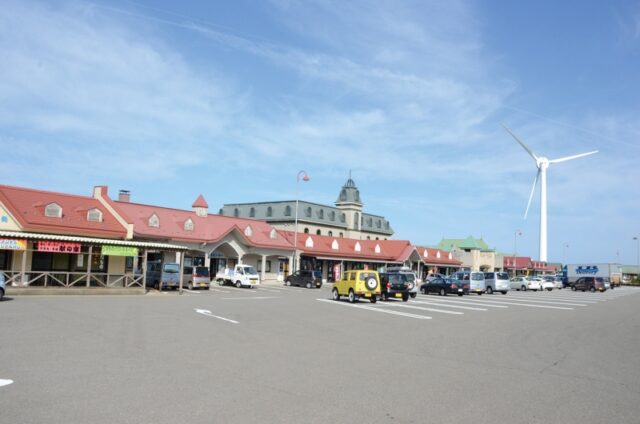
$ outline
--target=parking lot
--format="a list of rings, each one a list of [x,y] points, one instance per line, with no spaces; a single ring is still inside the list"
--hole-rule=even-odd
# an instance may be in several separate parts
[[[330,284],[317,289],[265,285],[254,290],[215,286],[209,291],[154,293],[144,296],[16,296],[1,303],[0,379],[14,382],[0,388],[0,410],[4,421],[20,423],[64,422],[69,423],[186,423],[309,422],[326,423],[510,422],[515,423],[637,423],[637,400],[640,393],[640,340],[638,311],[640,290],[625,287],[602,293],[559,291],[460,296],[419,295],[413,300],[355,304],[330,300]]]

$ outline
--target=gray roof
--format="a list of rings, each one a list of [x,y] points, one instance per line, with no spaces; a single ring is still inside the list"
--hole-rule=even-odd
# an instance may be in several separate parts
[[[350,177],[347,181],[342,188],[339,196],[337,202],[336,200],[336,205],[351,204],[363,205],[360,196],[359,191],[356,186],[354,181]]]
[[[296,202],[295,200],[283,201],[227,204],[219,211],[221,215],[258,219],[270,222],[294,222]],[[343,211],[335,207],[304,201],[298,201],[298,223],[304,222],[347,229],[346,219]],[[394,234],[389,223],[383,216],[361,213],[361,231],[390,235]]]

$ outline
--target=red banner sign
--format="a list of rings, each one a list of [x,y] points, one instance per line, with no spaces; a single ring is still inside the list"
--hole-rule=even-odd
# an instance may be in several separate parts
[[[81,253],[81,244],[79,243],[64,242],[52,241],[37,241],[37,251],[44,252],[72,253]]]

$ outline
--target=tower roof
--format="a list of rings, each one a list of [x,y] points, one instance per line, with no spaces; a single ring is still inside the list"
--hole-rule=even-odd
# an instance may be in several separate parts
[[[200,194],[193,204],[192,207],[197,208],[195,207],[204,208],[208,208],[208,205],[202,194]]]
[[[360,196],[359,191],[355,183],[351,177],[351,171],[349,177],[349,178],[343,186],[340,192],[338,199],[335,203],[336,205],[351,204],[363,205]]]

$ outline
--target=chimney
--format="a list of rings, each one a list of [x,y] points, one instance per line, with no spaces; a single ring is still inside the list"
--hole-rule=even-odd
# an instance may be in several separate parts
[[[130,202],[130,191],[121,189],[120,191],[119,189],[118,200],[118,201],[123,202]]]

